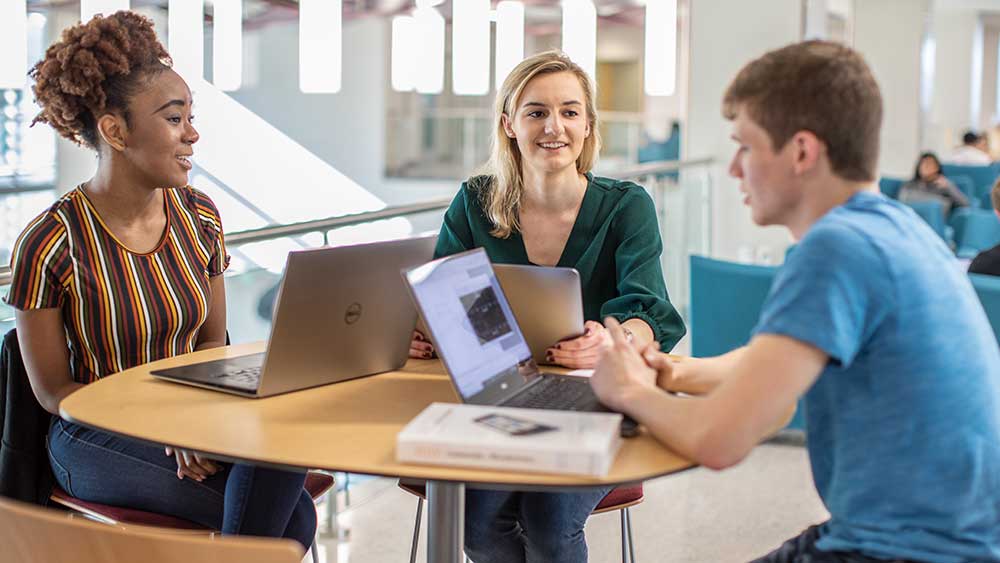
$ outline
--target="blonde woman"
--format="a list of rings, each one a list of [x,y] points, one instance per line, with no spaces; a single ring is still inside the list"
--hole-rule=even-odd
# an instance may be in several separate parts
[[[576,268],[581,274],[586,330],[582,336],[553,344],[548,350],[548,362],[574,368],[594,367],[610,337],[599,321],[608,315],[620,321],[627,333],[640,347],[655,340],[668,352],[686,332],[680,317],[668,300],[660,264],[662,246],[653,202],[643,188],[633,183],[592,176],[590,171],[598,155],[600,143],[593,85],[585,72],[560,51],[549,51],[526,59],[509,74],[496,98],[495,133],[487,174],[470,178],[461,188],[445,216],[435,254],[439,257],[483,246],[493,262]],[[505,562],[585,562],[588,554],[582,529],[588,516],[609,489],[597,489],[579,493],[530,493],[472,490],[467,491],[466,551],[476,563]],[[432,357],[433,345],[417,332],[411,345],[412,357]]]

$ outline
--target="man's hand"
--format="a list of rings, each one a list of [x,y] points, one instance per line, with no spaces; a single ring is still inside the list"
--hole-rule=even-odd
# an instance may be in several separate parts
[[[605,319],[608,334],[611,338],[611,345],[606,349],[590,380],[592,388],[600,401],[607,406],[618,411],[628,413],[629,398],[645,390],[657,388],[658,371],[648,365],[644,355],[656,355],[655,349],[647,346],[642,355],[628,340],[621,326],[614,318],[609,317]]]
[[[669,391],[677,391],[676,386],[677,380],[676,361],[672,359],[665,353],[659,352],[659,344],[654,341],[645,347],[641,353],[644,360],[649,367],[657,371],[656,385],[660,388]]]
[[[165,447],[165,455],[170,456],[175,456],[177,463],[177,475],[178,479],[189,478],[199,482],[212,475],[220,471],[223,468],[211,460],[193,452],[169,447]]]

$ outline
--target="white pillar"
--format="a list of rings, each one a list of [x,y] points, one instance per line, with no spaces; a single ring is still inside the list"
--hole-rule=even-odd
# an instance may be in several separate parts
[[[678,2],[678,30],[676,88],[673,94],[669,96],[651,96],[644,93],[644,100],[642,105],[643,117],[642,127],[647,136],[654,141],[661,142],[667,140],[671,131],[671,123],[675,121],[684,122],[685,117],[684,113],[687,109],[689,91],[688,87],[689,65],[690,29],[686,22],[690,15],[687,3]]]
[[[930,111],[926,118],[926,132],[925,147],[946,154],[960,142],[963,131],[974,125],[972,106],[973,92],[975,38],[979,22],[976,12],[969,10],[950,10],[940,6],[930,19],[930,30],[935,46],[933,89]]]
[[[986,131],[996,123],[999,116],[997,111],[998,91],[997,87],[998,73],[998,49],[1000,49],[1000,30],[996,27],[983,27],[983,55],[981,99],[980,109],[978,120],[975,125],[982,131]]]
[[[920,56],[928,8],[929,0],[866,0],[855,3],[854,47],[863,55],[873,71],[881,90],[884,115],[881,133],[880,172],[887,175],[906,176],[912,174],[914,163],[921,149]],[[934,91],[955,86],[936,78]],[[967,88],[963,105],[967,106],[969,97]]]
[[[827,26],[827,22],[829,10],[827,0],[806,0],[805,5],[804,23],[805,27],[803,33],[804,39],[828,39]]]
[[[737,182],[728,176],[728,165],[736,147],[730,138],[731,124],[721,115],[721,101],[725,90],[742,66],[768,51],[799,40],[802,26],[802,0],[769,0],[765,2],[734,2],[730,0],[696,0],[691,3],[690,66],[687,121],[683,135],[685,158],[713,157],[716,161],[713,170],[712,248],[715,255],[728,259],[734,259],[748,251],[756,255],[767,253],[777,262],[791,239],[784,228],[760,228],[753,224],[748,209],[743,206]]]

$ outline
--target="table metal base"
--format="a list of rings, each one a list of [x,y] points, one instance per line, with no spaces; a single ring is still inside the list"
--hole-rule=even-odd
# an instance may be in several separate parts
[[[464,538],[464,507],[465,485],[461,483],[433,481],[426,482],[427,505],[427,524],[428,528],[427,543],[427,561],[437,563],[462,563],[464,558],[463,554]]]

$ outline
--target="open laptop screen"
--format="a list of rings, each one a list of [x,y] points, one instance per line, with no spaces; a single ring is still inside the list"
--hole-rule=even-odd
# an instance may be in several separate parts
[[[478,249],[431,262],[407,273],[407,279],[439,353],[464,401],[480,404],[494,404],[513,394],[538,373],[531,353],[498,282],[485,251]]]

